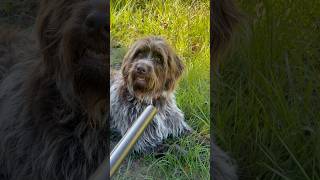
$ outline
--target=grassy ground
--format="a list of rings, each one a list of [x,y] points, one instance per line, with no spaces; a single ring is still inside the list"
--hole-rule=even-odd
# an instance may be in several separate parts
[[[209,136],[209,57],[209,1],[194,1],[174,0],[160,1],[138,1],[123,0],[119,1],[111,1],[111,36],[114,43],[112,45],[112,63],[114,64],[121,59],[126,48],[137,39],[149,35],[160,35],[165,37],[183,59],[186,66],[186,71],[180,83],[177,93],[177,103],[184,113],[188,123],[195,129],[195,133],[190,136],[184,137],[180,139],[170,140],[172,145],[166,155],[160,158],[156,158],[152,155],[138,158],[131,157],[119,175],[113,179],[128,179],[129,177],[133,179],[209,179],[209,154],[210,148],[208,140]],[[178,153],[175,149],[175,144],[178,144],[182,149],[187,150],[185,154]]]
[[[222,64],[218,86],[219,108],[217,118],[217,131],[219,143],[227,150],[231,152],[238,162],[241,179],[277,179],[316,180],[320,179],[320,67],[320,1],[316,0],[291,1],[285,0],[271,0],[251,1],[239,0],[239,5],[247,16],[247,25],[240,29],[240,32],[235,41],[232,51]]]

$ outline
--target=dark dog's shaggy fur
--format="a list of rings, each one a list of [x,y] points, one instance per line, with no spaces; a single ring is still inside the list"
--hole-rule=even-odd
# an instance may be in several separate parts
[[[9,179],[16,180],[24,179],[29,180],[46,179],[51,180],[72,179],[76,180],[87,179],[109,153],[106,117],[107,93],[107,73],[109,68],[106,62],[109,57],[108,48],[109,43],[106,7],[107,0],[42,0],[36,23],[37,33],[36,40],[40,47],[33,46],[34,42],[28,39],[26,35],[1,33],[0,68],[0,154],[0,179]]]
[[[239,23],[240,15],[235,5],[233,0],[212,0],[211,3],[211,52],[212,59],[211,60],[211,69],[213,73],[211,77],[215,77],[217,76],[218,64],[220,57],[225,51],[233,33],[235,25]],[[236,167],[232,159],[223,151],[215,144],[214,138],[211,138],[211,159],[210,163],[211,169],[211,173],[213,180],[237,180]],[[215,78],[211,79],[211,85],[215,86]],[[211,93],[211,97],[213,97],[216,101],[214,93]],[[213,105],[213,109],[217,107]],[[215,87],[211,88],[214,89]],[[210,129],[213,130],[213,128]]]
[[[216,61],[220,54],[222,54],[226,49],[228,45],[233,33],[236,26],[239,22],[241,17],[241,15],[235,5],[234,0],[213,0],[211,6],[211,31],[212,29],[210,36],[212,38],[211,43],[211,50],[213,57],[214,61]]]
[[[182,134],[191,130],[191,129],[184,120],[184,115],[177,106],[175,101],[174,92],[177,82],[183,71],[184,67],[180,59],[163,39],[158,37],[149,37],[136,41],[125,56],[122,65],[121,72],[114,74],[112,85],[110,90],[111,108],[111,127],[118,131],[123,135],[131,125],[131,124],[142,112],[149,104],[153,105],[159,110],[152,122],[147,128],[133,149],[137,152],[146,152],[152,150],[170,135],[177,136]]]

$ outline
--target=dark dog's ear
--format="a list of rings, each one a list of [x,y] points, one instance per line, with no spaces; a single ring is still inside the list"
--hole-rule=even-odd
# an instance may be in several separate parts
[[[41,50],[45,51],[47,50],[49,45],[54,43],[55,41],[57,31],[58,27],[53,23],[52,24],[52,20],[53,12],[49,10],[52,5],[48,0],[42,0],[40,2],[38,14],[36,20],[36,24],[37,36]]]
[[[121,68],[121,72],[123,76],[126,80],[127,75],[128,77],[129,69],[130,61],[131,61],[134,55],[135,48],[133,47],[131,47],[125,55],[122,61]]]
[[[128,60],[126,60],[124,59],[122,64],[121,67],[121,73],[125,80],[126,78],[127,80],[127,78],[129,74],[129,65]]]
[[[234,0],[215,0],[210,2],[213,8],[211,8],[211,21],[212,19],[211,26],[212,31],[211,38],[211,45],[213,53],[213,57],[215,58],[225,50],[231,38],[231,37],[236,25],[239,23],[242,16],[235,5]]]
[[[181,59],[175,54],[173,54],[170,58],[170,63],[168,63],[169,66],[168,77],[165,84],[165,90],[169,91],[173,91],[175,88],[176,82],[181,76],[184,70],[184,65]]]
[[[183,72],[185,67],[184,66],[184,65],[181,59],[176,55],[175,54],[173,58],[176,65],[175,78],[175,79],[179,79]]]
[[[135,54],[139,51],[138,50],[144,47],[146,43],[145,39],[141,39],[137,41],[129,48],[129,49],[125,55],[122,61],[121,70],[122,75],[125,77],[129,76],[128,75],[131,62],[134,58]]]

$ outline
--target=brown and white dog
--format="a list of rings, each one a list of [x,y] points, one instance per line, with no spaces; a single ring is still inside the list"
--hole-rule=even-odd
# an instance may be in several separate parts
[[[159,110],[152,122],[147,128],[133,149],[137,152],[147,152],[152,150],[170,135],[175,137],[192,130],[185,121],[183,113],[176,104],[174,92],[179,79],[184,69],[184,65],[180,59],[164,39],[157,37],[146,37],[134,43],[125,56],[122,64],[121,71],[113,75],[110,92],[110,96],[111,104],[110,108],[111,120],[111,128],[115,129],[123,135],[131,125],[132,122],[136,119],[148,105],[152,104]]]

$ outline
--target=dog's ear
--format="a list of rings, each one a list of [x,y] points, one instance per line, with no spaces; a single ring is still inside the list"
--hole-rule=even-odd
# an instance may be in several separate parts
[[[212,33],[211,38],[211,49],[213,52],[214,59],[216,59],[220,53],[223,53],[226,49],[232,36],[233,32],[234,32],[236,27],[243,19],[244,18],[242,13],[240,13],[236,5],[235,4],[234,0],[217,0],[212,3],[211,14],[212,23],[211,24]]]
[[[121,73],[125,80],[128,75],[129,69],[128,65],[129,67],[128,61],[125,57],[124,59],[121,66]]]
[[[173,58],[176,65],[174,66],[176,66],[175,75],[175,79],[179,79],[183,72],[185,67],[184,66],[183,62],[182,61],[179,56],[175,55],[174,56]]]
[[[134,52],[133,48],[134,47],[130,48],[128,52],[125,55],[122,62],[121,68],[121,72],[123,76],[126,80],[127,75],[128,77],[130,60],[131,58],[132,60]]]
[[[165,90],[169,91],[173,91],[174,90],[176,85],[176,81],[180,78],[185,68],[183,63],[179,56],[178,56],[175,54],[174,54],[169,58],[172,58],[168,61],[170,61],[169,66],[168,77],[165,84]]]
[[[131,62],[133,59],[138,50],[145,44],[145,40],[141,39],[143,40],[139,40],[134,43],[129,49],[125,55],[122,62],[121,68],[121,72],[124,77],[127,77],[128,75]]]

